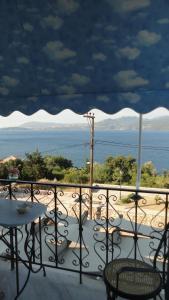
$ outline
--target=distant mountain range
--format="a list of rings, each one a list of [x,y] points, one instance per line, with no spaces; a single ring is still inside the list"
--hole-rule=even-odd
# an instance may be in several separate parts
[[[119,117],[121,118],[111,119],[106,119],[102,121],[98,122],[95,121],[95,129],[102,131],[115,130],[138,130],[139,124],[139,118],[137,117]],[[27,129],[36,130],[84,130],[88,129],[88,124],[59,124],[52,122],[47,123],[43,122],[28,122],[14,128],[6,128],[3,130],[10,130],[8,129],[17,130],[29,130]],[[169,117],[165,116],[163,117],[148,119],[144,118],[143,121],[143,130],[150,131],[169,131]]]
[[[96,128],[100,130],[138,130],[139,126],[139,118],[137,117],[122,117],[113,120],[111,119],[107,119],[100,122],[96,123]],[[144,118],[142,124],[142,126],[143,130],[150,131],[169,131],[169,117],[167,116],[163,116],[165,117],[152,118],[154,119],[148,119]]]

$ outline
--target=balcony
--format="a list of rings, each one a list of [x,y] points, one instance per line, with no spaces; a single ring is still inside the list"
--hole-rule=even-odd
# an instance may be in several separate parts
[[[71,295],[69,299],[82,299],[83,295],[92,299],[106,299],[105,287],[101,277],[106,263],[115,258],[126,257],[131,258],[135,257],[151,264],[153,255],[154,254],[166,224],[169,220],[168,211],[168,190],[152,189],[143,189],[138,191],[130,188],[125,188],[100,186],[92,187],[84,185],[50,184],[42,183],[5,180],[1,180],[0,193],[0,199],[23,200],[30,202],[39,202],[47,205],[47,213],[43,215],[40,222],[37,220],[35,225],[34,238],[35,242],[32,260],[35,270],[41,263],[46,271],[47,276],[43,278],[43,272],[36,274],[32,274],[27,286],[20,298],[25,299],[30,298],[30,285],[32,296],[36,299],[55,299],[56,291],[64,294],[63,290]],[[12,286],[10,290],[5,287],[5,292],[9,299],[13,299],[11,294],[15,293],[14,272],[10,272],[10,250],[0,241],[1,270]],[[21,227],[18,230],[18,248],[20,255],[25,262],[27,262],[27,258],[24,251],[25,229]],[[132,231],[133,235],[120,233],[120,228]],[[24,268],[20,262],[21,268],[21,274],[25,272]],[[91,193],[92,195],[92,206],[91,203]],[[2,231],[7,230],[2,227]],[[67,299],[66,294],[63,299]],[[159,260],[159,269],[161,264]],[[145,236],[149,235],[149,239]],[[79,292],[79,298],[77,296]]]

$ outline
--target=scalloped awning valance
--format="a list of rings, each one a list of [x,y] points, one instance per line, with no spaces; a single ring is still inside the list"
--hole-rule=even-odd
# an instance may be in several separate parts
[[[57,113],[64,109],[68,108],[78,113],[82,114],[93,108],[97,108],[107,113],[114,113],[125,107],[129,107],[140,113],[146,113],[159,106],[169,108],[169,1],[165,0],[71,0],[31,0],[27,1],[19,0],[12,0],[8,1],[0,0],[0,34],[1,38],[0,49],[0,115],[7,115],[16,110],[27,114],[31,114],[39,109],[43,109],[53,114]]]

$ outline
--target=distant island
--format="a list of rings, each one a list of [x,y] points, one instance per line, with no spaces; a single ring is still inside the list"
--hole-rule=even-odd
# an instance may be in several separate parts
[[[61,124],[53,122],[27,122],[17,127],[1,128],[4,130],[72,130],[86,130],[88,129],[88,125],[87,123],[71,124]],[[139,124],[139,118],[137,117],[119,117],[121,118],[111,119],[110,118],[99,122],[95,121],[95,129],[101,131],[123,130],[128,131],[138,130]],[[143,130],[146,131],[169,131],[169,117],[165,116],[163,117],[157,117],[152,119],[148,119],[144,118],[143,121]]]

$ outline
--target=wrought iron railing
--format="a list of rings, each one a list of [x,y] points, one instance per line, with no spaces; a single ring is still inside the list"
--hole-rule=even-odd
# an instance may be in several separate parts
[[[146,261],[151,262],[154,253],[156,249],[166,223],[169,222],[168,209],[168,200],[169,190],[143,189],[138,190],[129,188],[123,188],[108,186],[93,186],[55,183],[57,184],[32,182],[0,180],[0,199],[23,200],[27,201],[44,203],[47,207],[47,213],[41,219],[40,225],[36,224],[34,233],[35,243],[33,257],[33,263],[37,265],[41,264],[45,267],[57,268],[79,272],[81,281],[83,273],[98,276],[102,276],[102,272],[106,263],[116,257],[136,257]],[[26,260],[26,256],[24,256],[24,239],[25,233],[24,228],[19,228],[18,248],[21,256]],[[4,259],[10,259],[9,249],[4,249],[4,245],[0,241],[0,256]],[[127,229],[129,232],[124,234],[120,232],[119,228]],[[91,206],[91,191],[92,193],[92,215],[88,213]]]

